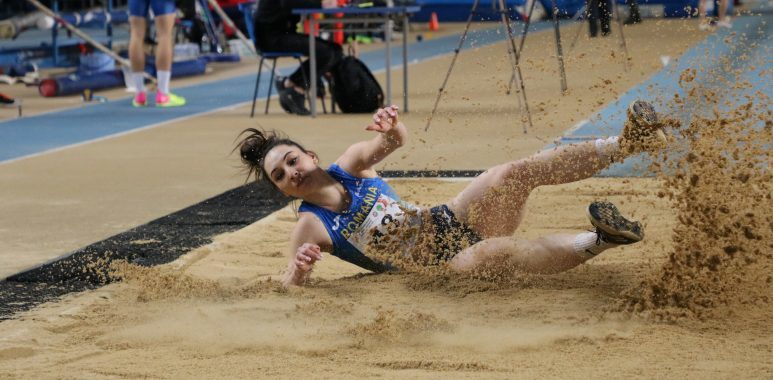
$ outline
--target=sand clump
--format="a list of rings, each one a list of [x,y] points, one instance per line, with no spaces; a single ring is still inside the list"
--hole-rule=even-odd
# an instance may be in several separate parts
[[[754,101],[745,95],[746,102],[735,108],[722,107],[715,88],[697,88],[689,85],[696,73],[692,70],[683,74],[680,82],[687,90],[692,101],[715,102],[710,116],[696,115],[687,127],[673,130],[675,140],[662,161],[652,164],[664,184],[657,196],[670,198],[677,215],[678,223],[672,233],[673,247],[662,267],[624,295],[622,309],[648,314],[662,320],[673,321],[683,317],[705,319],[731,312],[735,306],[771,303],[770,287],[773,282],[773,214],[771,194],[773,179],[770,170],[773,136],[769,100],[763,93],[757,93]],[[742,81],[732,91],[747,88]]]
[[[112,281],[120,281],[126,284],[126,291],[133,294],[137,302],[150,302],[168,300],[202,299],[219,300],[229,300],[259,296],[259,294],[273,291],[285,292],[280,283],[272,280],[247,282],[237,284],[220,282],[203,278],[196,277],[181,271],[164,266],[156,267],[144,267],[122,261],[115,261],[109,264],[109,275]]]
[[[395,311],[382,309],[378,311],[376,316],[370,321],[357,324],[348,329],[349,334],[356,340],[358,345],[392,343],[407,343],[411,341],[420,341],[425,339],[435,332],[450,332],[453,328],[449,322],[428,313],[416,312],[402,314]]]

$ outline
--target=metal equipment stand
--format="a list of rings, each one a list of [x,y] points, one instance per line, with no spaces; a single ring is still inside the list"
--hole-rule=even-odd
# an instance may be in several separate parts
[[[509,43],[508,52],[512,66],[513,73],[513,77],[518,83],[520,90],[520,94],[519,103],[523,103],[526,114],[526,118],[522,118],[523,124],[523,132],[527,134],[528,128],[532,126],[532,122],[519,63],[519,51],[516,47],[511,24],[508,12],[503,0],[496,0],[498,7],[497,11],[501,14],[501,20],[507,31]],[[439,103],[446,86],[456,60],[467,36],[472,19],[476,13],[480,0],[475,0],[469,14],[465,28],[458,45],[454,51],[454,55],[443,83],[440,88],[432,111],[425,127],[426,132],[429,128],[432,120],[436,112]]]

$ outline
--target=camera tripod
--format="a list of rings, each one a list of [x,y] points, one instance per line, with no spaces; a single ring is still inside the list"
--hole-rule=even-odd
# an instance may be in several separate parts
[[[551,0],[552,12],[552,20],[554,29],[556,44],[557,56],[559,68],[561,92],[563,94],[567,91],[567,85],[566,76],[563,58],[563,52],[560,34],[558,16],[558,9],[556,5],[555,0]],[[537,0],[532,0],[526,17],[519,47],[519,51],[522,51],[526,36],[528,33],[528,29]],[[509,81],[507,91],[508,96],[512,89],[513,83],[515,80],[515,74],[514,72]]]
[[[506,28],[509,42],[508,53],[512,67],[512,73],[508,87],[507,94],[511,92],[513,82],[517,82],[519,96],[518,100],[519,104],[518,107],[523,109],[526,114],[522,119],[523,123],[523,132],[527,133],[529,127],[533,126],[519,62],[520,60],[520,53],[523,47],[528,30],[529,24],[536,0],[531,4],[521,36],[521,39],[518,47],[516,47],[512,27],[507,9],[503,0],[492,0],[492,5],[496,4],[498,7],[497,11],[501,16],[500,21]],[[425,127],[425,131],[427,131],[436,112],[439,103],[457,58],[467,36],[472,19],[476,14],[480,0],[475,0],[468,17],[464,31],[459,42],[445,78],[437,96],[433,109]],[[553,0],[554,16],[554,24],[556,36],[556,44],[558,53],[559,67],[561,75],[561,88],[563,93],[566,89],[566,81],[559,33],[556,13],[555,1]]]
[[[523,131],[527,134],[527,126],[526,122],[528,121],[528,127],[532,125],[530,112],[529,110],[520,68],[510,20],[504,0],[492,0],[492,4],[495,1],[498,5],[497,12],[501,14],[500,22],[504,24],[506,28],[509,42],[508,51],[508,55],[512,66],[513,74],[517,79],[520,88],[519,109],[521,101],[525,106],[526,120],[524,120]],[[432,120],[437,110],[438,105],[456,61],[468,34],[472,19],[476,14],[480,0],[475,0],[468,17],[464,31],[460,39],[457,47],[454,51],[454,55],[444,80],[439,90],[433,109],[425,127],[426,132],[429,128]]]
[[[620,33],[620,47],[622,50],[624,55],[623,64],[624,71],[627,72],[629,68],[628,58],[629,56],[627,45],[623,29],[623,25],[618,6],[617,1],[613,0],[612,3],[612,14],[613,14]],[[582,20],[584,17],[588,17],[590,10],[588,6],[590,4],[592,8],[599,1],[606,1],[604,0],[589,0],[577,13],[573,19],[581,21],[578,27],[575,35],[569,47],[570,52],[574,48],[583,29],[583,24]]]

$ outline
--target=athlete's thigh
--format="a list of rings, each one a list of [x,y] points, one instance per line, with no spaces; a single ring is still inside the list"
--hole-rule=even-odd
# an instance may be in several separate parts
[[[159,16],[163,15],[172,14],[176,12],[176,6],[174,0],[149,0],[155,16]]]
[[[488,170],[477,177],[461,192],[449,202],[448,206],[461,222],[469,224],[473,229],[484,237],[503,236],[511,235],[522,220],[526,201],[534,185],[523,169],[524,161],[522,160],[496,166]]]

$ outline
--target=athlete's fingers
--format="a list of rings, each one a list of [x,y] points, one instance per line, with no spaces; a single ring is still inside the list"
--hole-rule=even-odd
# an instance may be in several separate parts
[[[316,252],[312,250],[308,250],[303,253],[307,259],[308,262],[313,263],[320,259],[321,259],[321,254],[320,252]]]
[[[295,266],[300,270],[307,272],[311,269],[311,266],[308,264],[296,259],[294,262]]]
[[[296,252],[296,259],[306,262],[312,263],[317,260],[318,254],[312,250],[314,248],[307,244],[303,244]]]
[[[297,256],[298,258],[304,262],[309,263],[313,263],[317,260],[315,256],[312,252],[306,251],[302,252],[299,252]]]
[[[381,132],[385,132],[389,130],[388,124],[389,123],[385,124],[387,122],[382,121],[378,121],[374,123],[367,126],[366,129],[367,130]]]
[[[314,262],[315,262],[322,259],[322,253],[319,247],[318,246],[314,246],[309,252],[309,256],[313,258]]]

